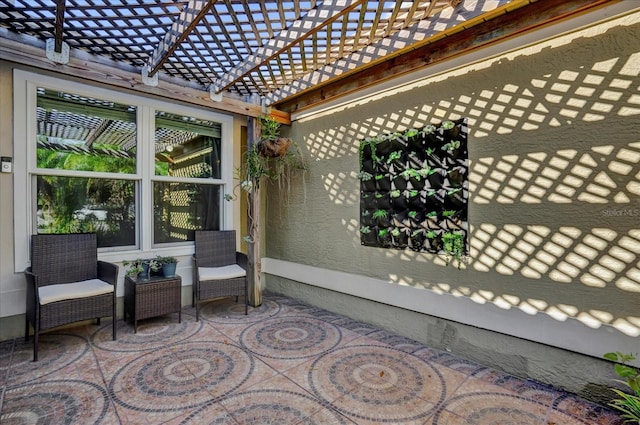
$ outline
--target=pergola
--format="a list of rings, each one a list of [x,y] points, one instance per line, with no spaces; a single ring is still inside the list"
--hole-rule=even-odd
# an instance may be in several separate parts
[[[289,124],[290,114],[502,40],[617,1],[613,0],[438,0],[405,2],[395,1],[345,0],[306,1],[226,0],[153,1],[148,0],[0,0],[0,58],[86,79],[255,117],[268,110],[278,121]]]

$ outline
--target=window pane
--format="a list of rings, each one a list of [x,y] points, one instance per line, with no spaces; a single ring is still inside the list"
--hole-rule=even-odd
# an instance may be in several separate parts
[[[212,121],[158,111],[156,115],[155,142],[155,175],[200,178],[221,178],[220,152],[221,148],[221,124]]]
[[[98,247],[135,246],[135,218],[136,214],[135,199],[135,182],[127,180],[83,178],[71,177],[37,176],[37,221],[38,233],[66,233],[97,232]]]
[[[221,198],[220,185],[165,182],[154,182],[154,243],[160,243],[190,241],[194,240],[195,230],[219,230],[221,219]]]
[[[38,168],[121,173],[136,173],[136,107],[38,87],[37,94],[37,164]]]

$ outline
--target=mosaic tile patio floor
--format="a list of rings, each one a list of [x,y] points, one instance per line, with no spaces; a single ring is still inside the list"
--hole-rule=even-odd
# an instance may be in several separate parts
[[[569,425],[578,424],[621,425],[622,421],[609,410],[540,384],[518,378],[472,363],[380,329],[281,296],[267,295],[261,307],[253,309],[245,317],[243,305],[224,300],[206,304],[201,311],[202,320],[196,323],[193,309],[184,307],[182,323],[177,323],[177,314],[140,321],[135,335],[132,325],[118,321],[118,341],[111,341],[109,320],[104,320],[101,326],[87,325],[58,331],[41,337],[39,362],[32,363],[32,345],[22,339],[0,342],[0,421],[3,425],[28,424],[400,424],[492,425],[503,424]]]

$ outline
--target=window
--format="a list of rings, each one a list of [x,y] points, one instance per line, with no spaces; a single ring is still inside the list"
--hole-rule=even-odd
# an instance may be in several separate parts
[[[112,251],[118,260],[126,257],[122,252],[160,250],[170,247],[174,255],[187,255],[192,252],[195,229],[215,230],[231,227],[232,203],[224,202],[222,196],[232,183],[232,118],[228,116],[15,70],[14,79],[15,140],[27,143],[15,143],[15,162],[16,271],[22,271],[28,262],[30,233],[97,232],[100,252],[105,255]]]

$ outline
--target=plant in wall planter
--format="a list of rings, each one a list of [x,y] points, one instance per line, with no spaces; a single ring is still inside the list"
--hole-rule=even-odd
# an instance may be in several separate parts
[[[368,192],[362,192],[361,197],[361,203],[362,207],[366,210],[370,210],[376,208],[377,202],[376,203],[375,193],[371,192],[367,193]]]
[[[452,188],[446,188],[446,205],[456,207],[456,208],[464,206],[466,203],[466,194],[465,190],[461,187],[456,187]]]
[[[426,238],[425,231],[422,229],[415,229],[410,232],[409,238],[409,246],[411,250],[418,252],[423,251]]]
[[[388,211],[383,209],[379,209],[379,210],[374,211],[372,215],[372,219],[376,220],[377,223],[379,227],[389,227],[391,223],[390,222],[389,212]]]
[[[465,249],[465,241],[466,237],[463,232],[451,231],[443,233],[442,237],[442,249],[446,256],[445,261],[447,266],[454,259],[459,270],[461,265],[464,261]]]
[[[387,159],[387,164],[393,167],[394,172],[397,172],[397,170],[401,170],[405,168],[406,160],[405,154],[403,150],[398,150],[390,153]]]
[[[375,226],[373,229],[369,226],[361,226],[360,230],[361,236],[361,244],[369,246],[375,246],[377,243],[377,229]]]
[[[391,206],[394,210],[399,211],[406,209],[407,205],[407,200],[402,191],[396,189],[390,192],[390,196]]]
[[[392,218],[392,222],[391,224],[396,227],[404,227],[406,228],[411,227],[411,221],[409,218],[409,212],[405,210],[393,214]]]
[[[427,213],[426,212],[425,219],[422,223],[422,227],[429,230],[436,230],[441,228],[439,219],[437,211],[432,210]]]
[[[387,174],[376,174],[375,176],[376,188],[380,191],[387,191],[391,190],[391,179],[389,175]]]
[[[378,229],[378,244],[382,247],[387,247],[391,246],[392,239],[391,238],[391,234],[388,228]]]
[[[421,224],[424,219],[425,215],[424,211],[422,210],[413,210],[408,212],[408,216],[411,222],[411,227],[416,228],[420,227]]]
[[[403,249],[408,246],[408,235],[406,230],[398,227],[394,227],[391,231],[392,241],[394,248]]]
[[[416,209],[420,208],[424,206],[424,200],[422,196],[420,191],[416,189],[411,189],[406,192],[407,206],[412,209]]]
[[[373,222],[372,215],[370,211],[365,209],[366,210],[362,210],[360,215],[361,219],[361,224],[368,226],[376,224]]]
[[[358,174],[358,178],[360,179],[361,183],[361,190],[368,191],[375,191],[376,187],[376,184],[374,179],[374,175],[366,171],[360,171]]]
[[[424,232],[426,237],[425,244],[425,248],[429,251],[435,253],[440,252],[443,247],[443,242],[440,235],[438,231],[434,230],[428,230]]]
[[[438,189],[443,186],[444,180],[444,170],[437,168],[428,168],[420,170],[422,174],[429,183],[429,187],[434,189]]]

